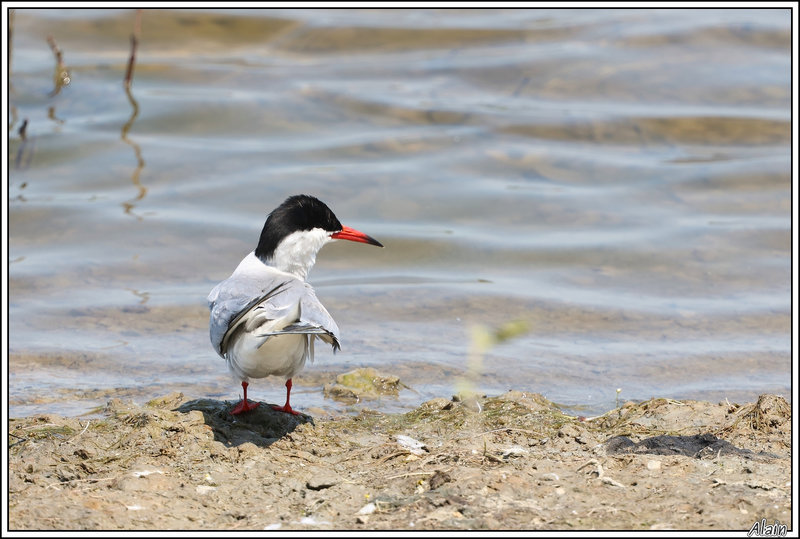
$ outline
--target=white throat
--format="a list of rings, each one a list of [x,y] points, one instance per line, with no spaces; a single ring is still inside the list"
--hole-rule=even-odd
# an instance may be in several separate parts
[[[275,250],[271,259],[271,265],[281,271],[290,273],[305,281],[310,270],[315,262],[316,256],[321,247],[331,240],[330,233],[320,228],[310,230],[294,232],[282,240]]]

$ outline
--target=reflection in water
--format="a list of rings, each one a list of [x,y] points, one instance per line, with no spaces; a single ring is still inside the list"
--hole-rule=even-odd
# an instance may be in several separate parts
[[[21,140],[21,143],[17,151],[15,159],[15,169],[25,169],[29,167],[33,156],[35,145],[35,138],[28,139],[27,134],[28,120],[26,117],[20,126],[18,133]]]
[[[148,190],[140,183],[140,174],[145,165],[140,146],[128,137],[128,133],[139,113],[139,106],[131,92],[130,85],[126,85],[126,94],[133,110],[129,119],[123,126],[121,132],[121,137],[123,141],[134,149],[135,156],[137,160],[137,165],[131,176],[131,181],[138,190],[137,196],[130,200],[122,203],[125,213],[131,215],[135,215],[137,219],[142,220],[141,216],[133,214],[134,203],[143,199]]]
[[[63,124],[64,120],[55,116],[55,106],[50,106],[48,109],[48,119],[52,120],[56,123],[59,124]]]
[[[134,26],[134,32],[131,36],[131,52],[124,80],[125,91],[132,108],[132,113],[129,119],[123,126],[121,132],[121,136],[122,140],[133,148],[137,161],[137,166],[131,177],[131,181],[138,190],[137,196],[130,200],[122,203],[122,205],[126,214],[133,215],[134,203],[143,199],[148,190],[140,183],[140,174],[145,165],[140,146],[128,138],[128,133],[139,113],[139,106],[131,91],[131,86],[138,42],[138,36],[141,26],[141,10],[137,10],[136,20]],[[135,215],[138,220],[142,219],[140,215]]]
[[[47,97],[53,97],[59,94],[62,88],[70,84],[71,80],[69,71],[63,60],[63,54],[52,35],[47,35],[47,41],[54,54],[56,61],[54,76],[54,87]],[[18,132],[21,142],[15,157],[15,168],[19,170],[28,168],[31,163],[35,147],[35,138],[28,139],[27,135],[28,119],[24,118]],[[9,76],[11,72],[11,37],[13,22],[13,9],[9,21],[9,69]],[[60,124],[65,122],[55,116],[55,106],[49,106],[48,111],[48,118]],[[17,107],[11,106],[12,121],[9,127],[13,128],[17,119]],[[25,199],[20,195],[17,200],[24,201]],[[12,85],[9,81],[9,90]]]
[[[145,304],[150,298],[150,293],[148,292],[141,292],[135,289],[127,288],[125,289],[129,291],[138,298],[140,299],[140,300],[139,304]]]

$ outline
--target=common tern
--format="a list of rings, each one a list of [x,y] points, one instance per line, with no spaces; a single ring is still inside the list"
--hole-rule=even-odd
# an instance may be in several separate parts
[[[261,403],[247,400],[247,388],[251,379],[274,375],[286,378],[286,404],[272,407],[277,410],[298,415],[290,406],[291,379],[304,368],[306,361],[314,359],[314,342],[317,337],[332,346],[334,352],[340,348],[338,327],[306,279],[320,249],[330,241],[340,239],[384,247],[377,240],[355,229],[342,225],[328,206],[316,198],[308,195],[296,195],[288,198],[269,214],[263,227],[257,247],[242,260],[231,276],[214,287],[208,297],[210,313],[210,340],[217,353],[226,360],[230,371],[242,383],[243,399],[231,410],[232,415],[252,410]]]

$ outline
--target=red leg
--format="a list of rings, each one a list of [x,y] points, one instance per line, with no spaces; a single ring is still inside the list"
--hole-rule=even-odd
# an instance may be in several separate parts
[[[231,412],[231,414],[236,415],[253,410],[261,404],[258,402],[248,402],[247,397],[247,388],[249,384],[243,380],[242,384],[243,390],[243,398],[234,408]]]
[[[285,405],[282,407],[273,404],[273,409],[277,411],[281,411],[295,415],[299,415],[301,413],[292,409],[290,405],[290,394],[292,386],[292,380],[291,378],[287,380],[285,385],[287,389],[287,397]]]

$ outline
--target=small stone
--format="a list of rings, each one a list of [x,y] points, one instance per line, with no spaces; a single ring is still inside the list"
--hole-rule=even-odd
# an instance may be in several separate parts
[[[260,454],[259,448],[254,443],[250,442],[246,442],[241,444],[237,447],[238,454],[241,456],[251,456],[255,455]]]
[[[646,465],[648,470],[654,471],[656,470],[660,470],[661,468],[661,462],[657,460],[648,460]]]
[[[581,436],[584,433],[574,425],[568,424],[561,427],[557,433],[560,438],[576,439],[576,438]]]
[[[95,458],[96,455],[96,451],[90,448],[80,448],[75,450],[73,454],[79,457],[84,460],[88,459]]]
[[[129,491],[134,490],[133,479],[129,478],[118,478],[111,483],[110,488],[123,491]]]
[[[217,490],[217,487],[206,485],[197,485],[196,490],[197,493],[203,495],[213,491]]]
[[[328,521],[320,520],[319,521],[313,516],[303,516],[299,521],[294,523],[303,525],[316,526],[329,526],[332,524]]]
[[[372,501],[361,508],[358,512],[359,515],[369,515],[375,512],[377,508],[377,506]]]
[[[135,471],[130,474],[134,476],[138,478],[146,477],[152,474],[162,474],[165,472],[158,470],[142,470],[140,471]]]
[[[503,458],[507,459],[511,457],[519,457],[524,455],[528,453],[528,450],[516,445],[510,447],[503,451],[502,456]]]
[[[546,481],[557,481],[559,480],[559,476],[555,473],[546,473],[542,475],[540,479]]]
[[[594,445],[598,442],[591,434],[587,433],[583,433],[574,439],[577,443],[585,445]]]
[[[429,478],[429,486],[431,490],[434,490],[446,483],[452,481],[452,477],[445,472],[438,470]]]
[[[311,490],[322,490],[333,486],[339,483],[340,481],[339,477],[332,473],[326,472],[322,472],[313,476],[307,481],[306,486]]]
[[[57,467],[56,474],[59,480],[63,482],[67,482],[75,480],[82,478],[80,474],[74,467],[67,465]]]
[[[337,384],[326,384],[323,388],[324,395],[325,397],[351,404],[356,404],[359,400],[359,396],[353,389]]]
[[[420,408],[424,408],[438,410],[448,410],[453,408],[453,402],[448,400],[444,398],[439,397],[425,402],[420,405]]]

